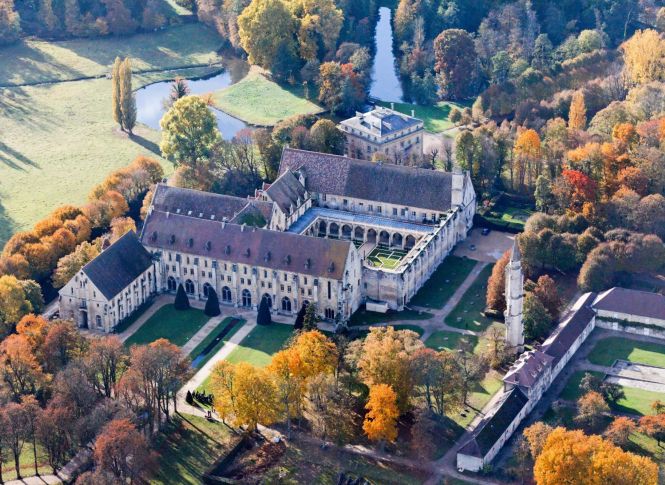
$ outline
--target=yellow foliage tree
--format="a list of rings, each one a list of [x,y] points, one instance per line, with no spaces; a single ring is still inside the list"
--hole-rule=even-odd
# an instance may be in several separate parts
[[[572,97],[569,113],[569,118],[568,125],[571,130],[583,130],[586,126],[586,107],[583,93],[580,91],[576,91]]]
[[[223,421],[225,421],[234,415],[236,410],[235,368],[233,364],[225,360],[220,360],[213,368],[210,375],[210,387],[214,397],[214,408]]]
[[[621,46],[624,56],[624,61],[630,80],[633,84],[643,84],[653,81],[662,80],[665,76],[665,42],[659,33],[651,29],[636,31],[634,35]]]
[[[537,132],[531,129],[521,131],[518,135],[513,148],[515,158],[515,162],[513,170],[513,180],[516,181],[516,188],[518,189],[524,186],[525,179],[528,178],[530,186],[532,180],[534,180],[540,172],[541,152],[541,141]]]
[[[538,485],[654,485],[658,483],[658,466],[650,459],[626,452],[597,435],[587,436],[581,430],[570,431],[560,427],[550,433],[535,463],[534,470],[534,477]]]
[[[267,425],[274,423],[278,416],[279,403],[277,397],[277,391],[272,377],[267,370],[255,367],[245,362],[235,364],[233,376],[233,389],[235,412],[233,422],[235,426],[246,426],[249,431],[256,430],[258,424]]]
[[[273,376],[277,393],[277,397],[280,402],[283,413],[287,420],[287,429],[290,434],[290,428],[291,418],[299,416],[301,412],[306,382],[302,372],[303,368],[303,363],[297,350],[292,347],[280,351],[274,354],[267,369]]]
[[[397,437],[397,420],[399,416],[399,411],[396,404],[397,396],[391,386],[384,384],[378,384],[370,387],[368,401],[365,407],[368,411],[363,424],[363,430],[370,440],[375,441],[384,441],[393,442]]]
[[[298,354],[300,362],[298,371],[302,378],[307,379],[319,374],[324,373],[328,374],[334,372],[338,358],[338,351],[334,343],[318,330],[300,333],[290,347]]]
[[[549,435],[553,430],[553,427],[542,422],[537,422],[532,425],[524,429],[523,434],[528,444],[531,455],[534,460],[536,459],[543,449],[546,441]]]

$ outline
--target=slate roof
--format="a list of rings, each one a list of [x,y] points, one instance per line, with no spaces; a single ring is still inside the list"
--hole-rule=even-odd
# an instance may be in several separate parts
[[[481,422],[474,431],[474,437],[459,449],[459,453],[480,458],[484,457],[508,428],[528,401],[528,399],[520,389],[514,388],[507,395],[493,414]]]
[[[233,217],[229,222],[238,224],[242,224],[248,219],[255,221],[263,219],[265,225],[256,227],[264,227],[269,224],[271,217],[273,204],[270,202],[258,200],[249,201],[246,206]]]
[[[89,279],[108,301],[122,291],[151,266],[152,262],[151,254],[142,246],[134,232],[130,231],[113,244],[103,251],[95,258],[83,267],[82,271],[87,275]]]
[[[225,261],[281,270],[334,279],[342,279],[348,254],[351,249],[351,242],[345,241],[319,238],[249,227],[207,219],[203,219],[158,211],[152,211],[146,219],[141,237],[143,244],[149,247],[175,251]]]
[[[403,207],[418,208],[441,212],[451,209],[452,187],[453,173],[358,160],[335,155],[285,148],[282,154],[280,173],[303,170],[305,177],[305,188],[310,192],[332,195],[344,196],[372,201],[395,204]]]
[[[366,113],[358,113],[353,117],[341,122],[340,125],[358,130],[364,134],[379,137],[383,137],[410,127],[414,127],[418,125],[422,125],[423,121],[421,120],[387,108],[382,107],[378,107]]]
[[[276,203],[280,210],[285,214],[290,214],[290,207],[296,208],[304,202],[306,192],[304,187],[291,171],[287,170],[282,173],[269,187],[265,192],[271,200]]]
[[[572,310],[566,314],[560,319],[560,323],[550,336],[543,344],[541,350],[553,358],[553,365],[556,365],[566,353],[581,334],[595,315],[595,312],[590,305],[595,297],[595,293],[586,293],[576,302]]]
[[[230,220],[247,205],[248,199],[213,193],[158,184],[153,197],[152,205],[154,209],[209,219],[221,220],[225,217]]]
[[[546,354],[538,350],[532,350],[521,355],[515,364],[513,364],[504,378],[503,381],[510,384],[518,385],[522,387],[529,388],[536,384],[547,368],[552,366],[553,357]]]
[[[614,287],[599,294],[592,305],[596,309],[605,311],[621,313],[663,320],[665,320],[665,296],[655,293]]]

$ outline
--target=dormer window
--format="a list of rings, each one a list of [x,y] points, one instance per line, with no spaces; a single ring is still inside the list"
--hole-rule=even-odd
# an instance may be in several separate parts
[[[194,244],[194,242],[193,238],[189,238],[188,243],[188,247],[192,248]]]
[[[286,255],[284,259],[284,263],[287,265],[289,265],[291,262],[291,257],[290,255]]]
[[[331,261],[328,267],[328,271],[329,273],[333,273],[335,270],[335,265],[333,261]]]
[[[176,238],[176,237],[173,233],[170,237],[170,244],[175,244]]]
[[[248,257],[250,257],[251,251],[250,253],[250,248],[247,248],[245,252],[245,256]]]
[[[158,234],[156,233],[158,232],[154,231],[153,232],[150,238],[151,240],[151,241],[155,242],[157,239]]]
[[[231,247],[230,245],[226,245],[224,251],[225,254],[228,255],[231,253]]]
[[[304,264],[305,268],[308,269],[311,267],[311,259],[309,258],[307,258]]]
[[[265,256],[264,259],[265,262],[269,262],[271,259],[271,253],[272,252],[268,251]]]
[[[211,249],[211,241],[207,241],[205,244],[205,249],[208,251],[212,250]]]

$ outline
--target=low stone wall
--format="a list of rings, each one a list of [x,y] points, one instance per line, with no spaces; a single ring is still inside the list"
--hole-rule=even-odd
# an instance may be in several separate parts
[[[637,335],[642,335],[665,340],[665,329],[650,325],[636,324],[634,323],[614,321],[596,318],[596,327],[615,331],[619,331]]]

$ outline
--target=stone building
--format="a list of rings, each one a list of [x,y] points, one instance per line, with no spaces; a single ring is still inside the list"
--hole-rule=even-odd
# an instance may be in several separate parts
[[[88,328],[105,332],[111,332],[117,324],[157,293],[158,268],[150,253],[142,246],[134,232],[129,232],[103,251],[92,261],[83,267],[59,292],[60,317],[74,320],[80,328]]]
[[[423,121],[412,116],[408,116],[392,109],[378,107],[366,113],[358,113],[353,117],[341,122],[337,127],[345,134],[345,152],[348,157],[357,159],[370,160],[377,158],[401,164],[413,159],[419,160],[423,155],[423,144],[424,126]]]
[[[140,236],[141,258],[151,258],[151,293],[174,292],[181,283],[191,298],[206,299],[213,290],[222,304],[256,309],[263,298],[267,300],[273,312],[295,314],[304,303],[314,303],[321,317],[334,322],[345,323],[363,302],[378,311],[401,310],[458,242],[464,239],[472,224],[477,199],[468,173],[448,173],[352,159],[345,157],[285,148],[282,157],[278,178],[247,199],[161,185],[156,187]],[[128,313],[126,306],[100,330],[109,331]],[[120,257],[128,264],[137,256],[135,251]],[[79,297],[89,302],[90,294]]]

